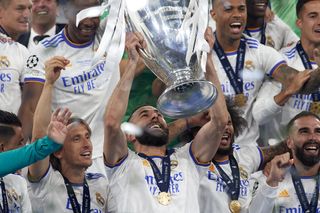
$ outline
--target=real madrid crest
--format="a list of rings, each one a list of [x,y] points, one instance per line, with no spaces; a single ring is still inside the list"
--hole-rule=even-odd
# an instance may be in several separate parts
[[[171,162],[171,170],[175,169],[178,165],[178,161],[176,160],[171,160],[170,164]]]
[[[241,166],[239,166],[240,176],[242,179],[248,179],[248,172]]]
[[[0,68],[8,68],[10,65],[10,63],[7,57],[8,56],[0,56]]]
[[[271,36],[268,35],[266,39],[267,40],[266,44],[268,44],[266,45],[274,48],[275,47],[275,43]]]
[[[98,192],[96,192],[95,196],[96,194],[96,199],[97,203],[101,206],[104,206],[105,204],[105,200],[102,195]]]
[[[250,70],[254,70],[255,68],[254,63],[253,65],[253,61],[249,60],[245,61],[245,66],[244,64],[245,69]]]

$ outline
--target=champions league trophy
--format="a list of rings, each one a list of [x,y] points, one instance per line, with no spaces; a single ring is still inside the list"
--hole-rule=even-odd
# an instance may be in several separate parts
[[[125,14],[129,30],[142,33],[147,44],[147,48],[140,51],[145,63],[158,78],[165,83],[167,88],[159,98],[157,103],[157,107],[161,113],[170,118],[178,118],[187,117],[203,111],[207,109],[213,104],[216,99],[217,94],[216,89],[211,82],[204,80],[204,74],[201,68],[199,54],[193,53],[189,54],[189,61],[187,58],[188,51],[196,45],[196,36],[191,36],[196,34],[198,28],[190,20],[195,11],[190,11],[190,2],[199,4],[198,0],[126,0]],[[200,14],[203,20],[207,20],[208,13]],[[189,26],[185,19],[189,17]]]

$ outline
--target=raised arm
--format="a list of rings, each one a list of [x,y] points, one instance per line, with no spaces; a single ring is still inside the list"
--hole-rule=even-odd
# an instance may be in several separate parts
[[[32,141],[34,141],[45,136],[47,133],[47,128],[52,126],[49,126],[50,122],[60,122],[65,123],[65,119],[69,118],[71,114],[68,110],[63,110],[61,113],[60,109],[56,110],[54,114],[51,117],[51,110],[52,92],[54,83],[60,75],[61,70],[65,68],[69,61],[62,57],[54,57],[47,61],[45,65],[46,77],[46,81],[43,88],[42,92],[35,111],[33,128]],[[44,175],[47,170],[49,166],[49,157],[48,157],[30,166],[29,167],[29,177],[32,181],[36,181],[40,179]]]
[[[139,55],[136,48],[142,48],[145,46],[143,38],[140,34],[128,33],[126,41],[126,46],[129,57],[126,68],[121,78],[113,92],[110,98],[106,107],[104,119],[105,130],[104,145],[104,158],[107,165],[113,166],[126,156],[128,152],[126,136],[125,135],[120,128],[121,122],[124,116],[127,109],[129,97],[130,92],[139,60]]]
[[[282,108],[292,95],[296,94],[302,87],[309,78],[312,71],[308,70],[302,71],[304,72],[299,72],[295,75],[293,80],[289,82],[286,87],[281,87],[279,83],[272,80],[266,80],[261,87],[255,102],[254,103],[252,112],[255,120],[261,125],[267,123],[279,113],[280,113]]]
[[[22,123],[22,128],[25,140],[30,140],[31,142],[32,137],[33,119],[35,110],[42,91],[43,85],[42,83],[34,82],[28,82],[24,84],[22,94],[22,100],[21,105],[19,109],[18,116]]]
[[[298,92],[298,93],[305,94],[309,94],[318,91],[318,89],[320,85],[320,53],[319,49],[315,49],[314,52],[314,58],[317,63],[319,67],[310,73],[310,77]],[[288,87],[289,84],[295,80],[295,76],[300,72],[295,69],[286,65],[281,65],[283,66],[279,66],[277,70],[275,70],[272,76],[275,80],[279,81],[284,87]]]
[[[206,163],[210,162],[213,158],[219,146],[224,129],[228,121],[228,113],[226,103],[224,97],[218,77],[215,69],[213,63],[211,54],[209,54],[208,57],[206,69],[206,74],[207,80],[211,81],[216,87],[218,93],[216,102],[210,107],[209,112],[210,120],[200,129],[195,138],[191,148],[193,154],[199,163]],[[205,33],[205,37],[212,48],[214,41],[213,34],[211,28],[208,28]]]

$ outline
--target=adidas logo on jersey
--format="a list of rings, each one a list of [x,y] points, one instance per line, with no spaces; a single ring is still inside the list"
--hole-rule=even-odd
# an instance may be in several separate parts
[[[281,197],[289,197],[289,194],[287,189],[285,189],[281,191],[278,196]]]

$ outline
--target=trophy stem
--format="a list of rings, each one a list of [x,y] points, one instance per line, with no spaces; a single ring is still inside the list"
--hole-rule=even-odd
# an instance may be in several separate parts
[[[204,80],[190,80],[184,82],[180,84],[176,84],[167,88],[164,92],[159,98],[157,103],[157,107],[162,114],[167,117],[175,119],[187,117],[191,116],[204,111],[208,109],[213,104],[216,99],[217,95],[217,90],[211,82]]]

